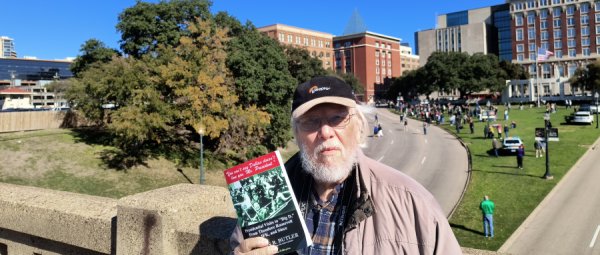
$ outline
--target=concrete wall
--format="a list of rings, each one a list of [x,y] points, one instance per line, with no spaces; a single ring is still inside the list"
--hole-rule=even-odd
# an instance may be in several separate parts
[[[38,188],[0,183],[0,255],[25,254],[172,254],[225,254],[228,250],[227,239],[236,224],[235,215],[228,191],[221,187],[187,184],[181,184],[137,194],[119,199],[113,199]]]

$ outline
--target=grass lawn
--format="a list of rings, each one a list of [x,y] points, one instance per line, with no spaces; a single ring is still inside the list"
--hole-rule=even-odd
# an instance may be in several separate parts
[[[510,111],[508,122],[503,119],[504,106],[499,106],[498,119],[495,123],[508,124],[513,120],[517,122],[517,128],[509,130],[510,136],[519,136],[525,144],[524,170],[518,170],[515,155],[495,157],[487,154],[491,148],[491,139],[483,139],[483,132],[485,122],[475,122],[475,134],[471,134],[467,124],[458,136],[469,146],[472,159],[472,167],[471,180],[466,193],[462,201],[450,221],[456,236],[462,246],[490,250],[497,250],[501,246],[585,152],[598,138],[600,131],[595,128],[595,124],[586,126],[566,125],[564,121],[564,116],[570,114],[574,109],[559,108],[557,113],[551,114],[551,122],[554,128],[558,128],[560,141],[549,143],[550,172],[554,176],[554,180],[547,180],[542,178],[545,172],[545,158],[536,158],[534,147],[534,131],[536,127],[543,127],[544,123],[543,119],[545,108],[526,108],[520,111],[516,106]],[[485,239],[483,235],[482,217],[479,205],[484,195],[489,195],[491,200],[495,202],[496,208],[494,217],[495,231],[495,239]],[[452,133],[456,132],[454,128],[444,125],[447,130]]]
[[[174,163],[162,158],[150,159],[142,165],[123,171],[110,168],[101,160],[101,152],[114,148],[86,142],[79,137],[76,131],[62,129],[7,133],[0,134],[0,182],[59,190],[114,198],[118,198],[150,190],[181,183],[199,183],[199,168],[179,167]],[[211,164],[210,159],[205,159],[206,175],[206,185],[225,186],[225,182],[222,172],[225,167],[221,165]],[[288,150],[282,150],[282,157],[289,158],[297,149],[291,142]]]

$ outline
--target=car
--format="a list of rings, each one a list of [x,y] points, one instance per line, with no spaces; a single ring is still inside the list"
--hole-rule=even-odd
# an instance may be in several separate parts
[[[565,117],[566,122],[570,124],[587,124],[589,125],[593,123],[594,119],[594,118],[590,111],[578,111],[570,115]]]
[[[510,153],[516,153],[520,145],[523,145],[523,143],[520,137],[514,136],[512,137],[508,137],[504,139],[502,143],[503,147],[502,148],[505,152]]]

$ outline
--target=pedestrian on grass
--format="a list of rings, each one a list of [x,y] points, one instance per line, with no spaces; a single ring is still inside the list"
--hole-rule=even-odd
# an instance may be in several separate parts
[[[523,158],[525,154],[524,145],[522,144],[518,147],[517,152],[517,164],[519,169],[523,169]]]
[[[536,158],[543,157],[544,151],[544,147],[541,141],[539,140],[535,140],[534,146],[536,153]]]
[[[494,202],[490,200],[488,196],[486,195],[485,195],[483,200],[480,204],[480,208],[482,212],[483,216],[483,224],[485,238],[486,237],[494,238],[494,228],[493,217],[495,206]]]
[[[495,138],[493,138],[492,145],[494,152],[494,154],[497,158],[499,155],[498,151],[501,147],[501,145],[499,141]]]

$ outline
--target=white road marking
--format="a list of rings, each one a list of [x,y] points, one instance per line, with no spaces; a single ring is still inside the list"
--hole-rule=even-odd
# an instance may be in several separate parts
[[[381,161],[384,157],[383,155],[382,157],[381,157],[376,161]]]
[[[422,162],[421,160],[421,164],[425,164],[424,163],[426,159],[426,157],[423,157]]]
[[[598,226],[593,237],[589,246],[590,248],[594,247],[596,240],[600,231],[600,225],[598,225]]]

